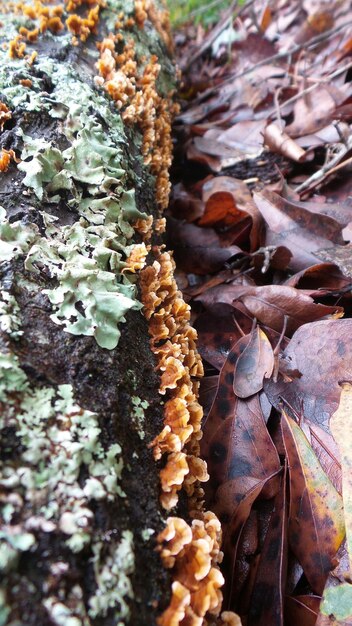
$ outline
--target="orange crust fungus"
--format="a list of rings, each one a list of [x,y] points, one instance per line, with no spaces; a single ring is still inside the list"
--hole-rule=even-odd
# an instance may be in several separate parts
[[[45,3],[40,0],[35,0],[34,5],[32,6],[22,3],[18,3],[15,8],[16,12],[21,13],[25,16],[33,20],[38,20],[39,26],[31,31],[24,27],[21,27],[19,31],[20,35],[24,37],[29,43],[33,43],[37,41],[39,33],[43,33],[47,30],[49,30],[55,34],[61,31],[65,27],[61,20],[64,10],[63,6],[59,5],[52,7],[45,6]]]
[[[203,373],[203,368],[200,357],[196,349],[196,332],[190,325],[190,308],[183,300],[173,275],[175,265],[169,253],[157,250],[154,264],[142,270],[140,278],[141,291],[145,315],[149,321],[149,330],[151,337],[151,347],[156,357],[161,379],[159,391],[161,395],[166,396],[164,428],[151,444],[156,461],[166,455],[166,466],[161,470],[162,504],[167,510],[173,507],[177,504],[179,490],[184,487],[189,497],[195,496],[197,481],[206,481],[208,477],[205,462],[198,458],[201,432],[202,409],[197,400],[198,382]]]
[[[11,162],[11,160],[13,160],[18,163],[19,161],[16,156],[14,151],[10,150],[2,149],[0,153],[0,172],[6,172],[8,169]]]
[[[142,73],[138,76],[138,71],[133,38],[126,42],[122,53],[118,54],[116,50],[116,45],[121,39],[120,33],[111,34],[98,44],[100,57],[96,65],[99,73],[95,80],[96,84],[103,86],[115,102],[118,109],[122,111],[122,117],[126,124],[131,125],[137,124],[143,133],[142,153],[145,164],[149,165],[152,173],[156,178],[156,199],[159,207],[164,210],[167,206],[170,189],[169,176],[172,154],[171,127],[172,117],[177,108],[172,101],[171,94],[165,98],[159,95],[156,87],[156,83],[160,72],[160,65],[156,56],[152,55],[145,65]],[[141,17],[148,14],[142,2],[136,2],[135,6],[136,16],[136,22],[140,28],[143,21]],[[123,26],[123,16],[120,14],[117,26]]]
[[[137,244],[133,247],[132,251],[126,260],[126,267],[122,269],[122,273],[128,272],[133,273],[139,272],[145,265],[147,255],[149,250],[145,243],[140,243],[142,244]]]
[[[66,25],[68,29],[74,36],[78,37],[82,42],[86,41],[90,34],[95,33],[99,20],[99,12],[100,8],[98,4],[94,8],[90,9],[87,16],[82,18],[82,17],[76,14],[70,15],[66,20]]]
[[[216,617],[220,614],[222,601],[222,594],[220,590],[223,585],[224,580],[218,566],[223,556],[220,550],[221,534],[220,522],[212,512],[205,512],[201,519],[194,519],[190,525],[183,519],[176,517],[169,517],[165,528],[158,536],[159,547],[162,561],[165,567],[172,570],[173,580],[170,605],[158,619],[158,626],[202,626],[206,621],[206,614]]]
[[[173,51],[173,40],[171,31],[169,11],[166,9],[158,9],[152,0],[135,0],[135,21],[139,28],[143,29],[146,20],[149,19],[166,45],[169,51]]]
[[[25,54],[26,46],[26,44],[22,41],[22,37],[19,33],[18,35],[16,35],[14,39],[9,42],[9,57],[13,59],[18,58],[23,58]]]
[[[6,104],[0,101],[0,130],[2,131],[6,122],[12,118],[12,114],[10,110],[8,108]]]

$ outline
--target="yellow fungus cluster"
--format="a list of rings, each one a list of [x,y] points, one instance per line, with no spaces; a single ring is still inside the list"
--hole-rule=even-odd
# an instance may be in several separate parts
[[[43,33],[48,30],[54,33],[60,32],[65,27],[61,19],[64,12],[64,7],[61,5],[50,7],[40,0],[35,0],[33,5],[28,5],[22,2],[18,3],[15,7],[16,12],[21,13],[25,16],[33,20],[38,20],[38,27],[30,31],[22,26],[19,32],[27,41],[31,43],[37,40],[39,33]]]
[[[9,109],[6,104],[0,101],[0,129],[2,132],[5,123],[9,120],[11,119],[12,115],[11,111]]]
[[[23,58],[25,54],[26,46],[26,45],[22,40],[22,36],[19,34],[14,37],[14,39],[9,42],[9,57],[13,59],[18,58]]]
[[[77,9],[83,5],[87,6],[88,7],[93,7],[93,8],[97,6],[103,8],[107,5],[106,4],[105,0],[65,0],[65,5],[66,11],[70,12],[77,11]]]
[[[173,42],[170,25],[169,12],[167,9],[159,9],[152,0],[135,0],[135,21],[139,28],[143,29],[146,20],[148,19],[153,25],[170,51],[173,49]]]
[[[0,153],[0,172],[5,172],[7,171],[12,160],[19,162],[13,150],[10,150],[2,149]]]
[[[68,17],[66,21],[66,25],[68,29],[75,37],[74,43],[76,43],[78,37],[82,42],[85,42],[90,34],[95,33],[99,20],[99,12],[100,8],[98,4],[96,6],[90,9],[86,17],[82,17],[77,14],[73,14]]]
[[[37,21],[38,25],[31,30],[24,27],[20,27],[18,35],[9,43],[9,56],[12,58],[23,58],[26,48],[26,43],[34,43],[38,40],[38,36],[46,31],[56,34],[63,30],[66,24],[67,30],[73,34],[73,44],[77,45],[79,38],[82,42],[86,41],[90,34],[95,33],[99,20],[99,12],[100,8],[106,6],[105,0],[65,0],[65,5],[57,5],[52,7],[48,7],[46,2],[41,0],[34,0],[32,5],[25,4],[24,2],[10,3],[12,9],[15,13],[20,14]],[[72,12],[83,5],[87,6],[87,11],[85,17]],[[65,12],[70,13],[64,23],[63,16]],[[34,59],[30,57],[32,63]]]
[[[201,430],[202,410],[197,399],[199,379],[203,374],[203,367],[195,343],[197,334],[190,324],[190,308],[184,301],[178,289],[173,275],[174,263],[169,253],[155,250],[156,258],[153,264],[142,271],[140,277],[141,292],[145,315],[149,322],[149,330],[151,337],[151,348],[157,359],[157,368],[160,373],[160,394],[166,397],[164,408],[164,428],[151,444],[156,461],[166,455],[166,463],[160,473],[161,485],[161,504],[167,509],[174,507],[178,500],[178,492],[183,486],[190,497],[194,495],[197,481],[205,482],[208,478],[205,462],[198,458]]]
[[[156,56],[152,55],[143,68],[143,72],[139,76],[135,55],[134,42],[131,38],[125,45],[122,53],[118,54],[116,50],[116,43],[122,40],[118,33],[105,38],[98,46],[100,53],[100,57],[96,65],[99,75],[95,81],[98,86],[102,85],[116,103],[117,108],[122,110],[122,118],[128,124],[138,124],[142,131],[143,135],[142,155],[146,164],[150,165],[151,171],[156,176],[156,200],[161,209],[166,208],[170,191],[169,172],[172,156],[171,123],[175,107],[170,98],[164,98],[159,95],[155,85],[161,69]]]
[[[137,244],[133,246],[132,250],[127,259],[125,268],[122,269],[122,273],[130,272],[131,273],[136,273],[144,268],[149,250],[150,247],[145,245],[145,243],[140,243],[142,244]]]
[[[218,566],[223,556],[220,550],[221,536],[221,529],[220,522],[212,512],[205,512],[202,520],[198,519],[193,520],[191,525],[181,518],[175,517],[168,517],[166,528],[158,535],[162,560],[165,567],[172,569],[173,581],[170,605],[158,619],[158,626],[202,626],[206,615],[218,616],[221,610],[222,594],[220,590],[225,582]]]

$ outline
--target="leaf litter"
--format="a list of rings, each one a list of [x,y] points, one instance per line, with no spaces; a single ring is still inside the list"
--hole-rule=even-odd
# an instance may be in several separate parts
[[[205,491],[206,506],[218,513],[223,529],[225,592],[224,610],[237,611],[244,626],[352,626],[352,374],[352,10],[349,0],[329,3],[319,0],[250,0],[243,4],[232,3],[214,27],[206,32],[199,22],[186,24],[175,35],[182,76],[180,112],[175,124],[175,157],[172,172],[174,186],[168,211],[168,245],[174,250],[179,284],[190,304],[206,374],[200,389],[205,415],[201,448],[211,477]]]

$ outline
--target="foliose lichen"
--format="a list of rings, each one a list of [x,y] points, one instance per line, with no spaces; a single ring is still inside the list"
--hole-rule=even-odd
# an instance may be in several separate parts
[[[33,205],[40,201],[55,205],[64,196],[68,207],[76,216],[76,223],[69,226],[46,229],[46,236],[40,236],[35,225],[17,223],[10,225],[1,213],[2,224],[0,234],[0,259],[9,260],[19,253],[27,254],[26,269],[44,271],[59,282],[57,286],[46,291],[53,307],[52,319],[73,334],[93,335],[100,346],[109,349],[116,347],[120,334],[118,325],[125,320],[126,313],[132,309],[140,309],[135,283],[137,278],[124,269],[124,261],[131,253],[134,231],[132,224],[147,215],[137,210],[134,195],[134,175],[129,171],[129,184],[127,178],[125,156],[126,137],[121,117],[112,110],[107,99],[85,80],[78,79],[73,69],[46,56],[41,61],[41,72],[50,77],[53,87],[51,95],[43,93],[40,81],[34,77],[31,89],[24,90],[10,79],[21,69],[26,76],[31,74],[24,58],[11,61],[6,74],[0,69],[0,88],[11,108],[20,107],[28,111],[44,111],[52,117],[60,119],[63,137],[70,147],[63,150],[53,142],[39,136],[32,137],[20,130],[16,131],[24,144],[17,168],[25,174],[22,183],[33,196]],[[65,45],[64,35],[59,35]]]
[[[149,402],[140,398],[136,396],[132,396],[131,399],[132,407],[131,416],[132,424],[135,428],[140,438],[143,439],[145,438],[144,423],[145,425],[145,411],[149,406]]]
[[[133,545],[133,533],[129,530],[125,530],[118,545],[110,549],[109,554],[101,558],[104,548],[103,544],[96,542],[93,547],[93,561],[95,576],[97,583],[97,589],[95,595],[90,598],[89,605],[90,603],[89,614],[91,617],[106,616],[109,609],[119,606],[119,610],[116,613],[116,619],[119,619],[119,623],[123,624],[125,619],[129,617],[130,611],[127,600],[133,598],[133,592],[130,578],[135,568]]]
[[[74,402],[72,385],[59,385],[57,389],[47,387],[32,389],[24,372],[19,365],[17,357],[10,353],[0,353],[0,403],[4,407],[0,420],[0,429],[11,426],[15,428],[15,436],[24,451],[17,463],[0,463],[2,487],[14,490],[19,495],[15,509],[5,508],[6,519],[11,522],[12,514],[19,513],[26,518],[26,528],[43,528],[49,531],[60,530],[67,536],[67,544],[73,552],[79,552],[92,538],[92,527],[93,513],[88,504],[93,500],[112,500],[125,495],[119,485],[123,467],[119,443],[112,444],[105,451],[101,442],[97,414],[84,410]],[[80,480],[81,467],[86,467],[88,476],[84,481]],[[13,508],[13,499],[8,503],[4,498],[3,506],[10,504]],[[10,545],[14,550],[21,549],[15,544]]]
[[[54,387],[33,388],[15,355],[3,351],[0,355],[0,432],[7,428],[13,428],[16,441],[12,444],[19,447],[20,452],[13,459],[0,462],[0,485],[3,492],[0,509],[5,523],[0,531],[0,571],[4,574],[15,569],[21,554],[36,549],[38,533],[63,533],[69,550],[76,554],[90,545],[97,589],[89,600],[89,615],[85,613],[81,589],[76,588],[75,612],[81,604],[80,618],[70,608],[70,602],[62,603],[59,598],[49,597],[43,603],[55,623],[76,626],[90,626],[90,618],[105,614],[113,607],[121,620],[129,614],[127,599],[132,597],[131,575],[134,569],[133,533],[124,530],[119,541],[107,541],[103,534],[94,530],[94,514],[91,503],[104,500],[111,501],[126,497],[120,485],[123,467],[121,446],[117,442],[105,448],[101,442],[101,431],[96,413],[81,408],[74,400],[72,386],[67,384]],[[0,611],[0,615],[8,615],[5,605]]]

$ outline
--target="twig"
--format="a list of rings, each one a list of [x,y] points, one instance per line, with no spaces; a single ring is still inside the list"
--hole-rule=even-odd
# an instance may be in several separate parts
[[[315,89],[322,84],[326,83],[329,84],[332,80],[352,67],[352,61],[347,64],[341,68],[340,68],[319,82],[317,82],[301,91],[287,100],[281,104],[281,107],[291,104],[297,100],[301,97],[306,95]]]
[[[225,80],[234,80],[240,78],[245,75],[249,74],[263,66],[272,63],[273,61],[280,60],[290,55],[292,55],[302,50],[307,50],[315,47],[333,35],[343,30],[352,24],[352,20],[350,20],[345,23],[329,30],[312,38],[308,42],[294,45],[293,47],[286,51],[279,52],[261,61],[237,75],[233,75]]]
[[[285,57],[289,57],[304,49],[306,50],[315,47],[333,35],[343,30],[352,25],[352,20],[349,21],[313,38],[305,43],[295,45],[290,49],[286,51],[280,52],[259,62],[251,67],[238,74],[231,74],[222,82],[220,86],[216,85],[205,91],[196,99],[192,101],[192,107],[200,103],[207,98],[218,89],[222,89],[225,85],[234,81],[256,70],[263,66],[278,60],[284,59]],[[193,63],[194,57],[190,63]],[[230,97],[231,93],[227,95]]]
[[[302,194],[302,192],[315,187],[322,182],[325,177],[335,172],[345,166],[347,163],[352,162],[352,157],[349,159],[340,163],[341,159],[351,150],[352,146],[352,136],[350,136],[346,146],[339,151],[334,157],[319,170],[312,175],[304,182],[295,189],[296,193]]]

